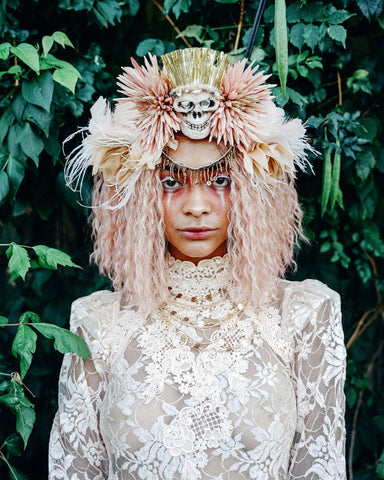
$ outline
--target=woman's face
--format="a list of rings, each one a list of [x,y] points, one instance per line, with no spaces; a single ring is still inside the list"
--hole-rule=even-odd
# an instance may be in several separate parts
[[[174,258],[181,260],[189,260],[196,264],[201,260],[224,255],[227,250],[228,213],[230,208],[230,177],[226,174],[218,174],[216,181],[209,185],[197,179],[191,182],[189,174],[185,183],[184,178],[170,177],[170,171],[165,169],[160,171],[160,176],[163,187],[163,195],[162,200],[164,211],[165,232],[169,245],[169,251]],[[168,152],[169,156],[177,163],[194,168],[209,164],[221,157],[221,153],[216,144],[208,142],[207,140],[195,141],[180,136],[177,150]]]

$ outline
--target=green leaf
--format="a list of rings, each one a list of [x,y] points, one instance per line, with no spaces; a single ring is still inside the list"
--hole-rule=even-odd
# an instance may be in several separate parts
[[[379,459],[378,460],[376,470],[377,478],[380,479],[384,479],[384,448]]]
[[[134,16],[138,13],[140,6],[140,1],[138,0],[128,0],[128,9],[129,15]]]
[[[313,51],[315,47],[318,43],[320,39],[320,27],[312,24],[307,24],[309,25],[305,25],[303,36],[305,44],[308,45],[311,49]]]
[[[322,189],[321,208],[321,214],[323,217],[326,211],[329,199],[331,188],[332,176],[332,172],[331,153],[329,148],[327,148],[324,154],[323,173]],[[325,139],[327,139],[327,136],[325,132]]]
[[[365,181],[368,177],[375,166],[376,162],[376,158],[372,151],[367,151],[357,156],[356,166],[356,170],[357,174],[361,180]]]
[[[66,46],[74,47],[72,43],[66,34],[60,31],[56,31],[50,36],[44,36],[42,40],[43,50],[44,57],[48,54],[52,47],[54,43],[55,42],[59,44],[64,48]]]
[[[22,117],[23,114],[26,107],[27,103],[22,97],[21,95],[17,95],[14,99],[11,105],[11,108],[14,115],[17,121],[17,122],[21,123]]]
[[[54,339],[54,348],[61,353],[65,353],[74,352],[80,357],[85,359],[90,357],[90,352],[87,345],[85,341],[70,331],[52,324],[46,323],[34,323],[33,326],[38,331],[47,338]]]
[[[9,179],[7,173],[1,170],[0,173],[0,203],[2,203],[5,198],[6,198],[9,192]]]
[[[49,112],[45,110],[30,103],[28,103],[23,115],[23,120],[25,121],[32,122],[42,130],[46,137],[48,137],[52,118]]]
[[[200,44],[203,40],[203,37],[205,32],[205,28],[203,26],[199,25],[190,25],[179,34],[178,34],[177,38],[184,37],[194,38],[200,42]]]
[[[285,0],[275,0],[275,30],[276,58],[277,68],[283,96],[286,97],[286,89],[288,70],[288,42],[287,33],[286,10]]]
[[[25,312],[20,316],[19,321],[21,323],[36,323],[40,322],[40,318],[39,315],[33,312],[29,311],[26,311],[28,312]]]
[[[53,80],[67,88],[73,93],[75,92],[76,84],[78,80],[81,76],[77,69],[73,67],[68,63],[67,67],[56,70],[53,74]]]
[[[7,317],[1,316],[0,317],[0,327],[4,327],[5,325],[9,323],[9,319]]]
[[[177,20],[182,12],[187,13],[188,13],[192,3],[192,0],[165,0],[163,6],[163,12],[164,14],[168,14],[170,12],[171,8],[174,15],[176,15],[175,16]],[[227,3],[236,3],[237,1],[231,1]]]
[[[337,25],[331,25],[328,30],[328,34],[330,38],[341,43],[344,47],[345,48],[346,47],[345,43],[347,35],[347,31],[346,30],[343,26]]]
[[[54,43],[54,39],[53,36],[44,36],[42,40],[43,51],[43,55],[45,56],[48,54],[52,47]]]
[[[26,43],[22,43],[17,46],[11,47],[10,51],[29,67],[33,70],[39,75],[39,55],[37,49],[33,46]]]
[[[69,47],[74,48],[74,46],[68,37],[65,33],[60,31],[57,31],[53,33],[53,37],[56,43],[60,44],[63,48],[66,46],[71,46]]]
[[[13,155],[9,154],[8,159],[7,168],[7,172],[9,179],[11,185],[13,190],[14,195],[16,194],[23,179],[25,175],[25,168],[23,163],[22,163],[16,158]]]
[[[140,42],[136,49],[136,55],[140,56],[144,56],[150,53],[155,54],[153,55],[159,56],[163,55],[165,52],[165,47],[164,43],[160,40],[151,38],[144,40]]]
[[[10,105],[4,112],[0,119],[0,144],[2,144],[7,134],[10,127],[13,123],[15,118],[13,112],[12,113],[12,108]]]
[[[16,415],[16,429],[23,439],[24,447],[25,448],[34,425],[36,417],[33,404],[28,399],[25,395],[22,386],[17,379],[13,379],[10,383],[9,391],[4,395],[0,395],[0,402],[12,410]]]
[[[7,250],[6,253],[7,258],[9,259],[8,266],[12,278],[16,278],[20,276],[25,281],[25,276],[30,267],[30,259],[28,253],[26,249],[14,243],[12,243]]]
[[[93,12],[101,24],[105,27],[107,27],[109,22],[109,24],[114,25],[115,21],[120,22],[122,14],[122,10],[120,4],[115,0],[98,0],[94,9],[93,7]]]
[[[339,185],[340,179],[341,164],[340,147],[340,143],[338,137],[336,137],[336,150],[334,154],[334,158],[332,170],[332,177],[330,193],[330,207],[331,211],[334,209],[340,189]]]
[[[5,439],[4,444],[7,448],[8,452],[12,455],[16,456],[20,455],[23,449],[23,443],[21,438],[19,434],[11,434]]]
[[[2,60],[6,60],[9,56],[10,50],[12,46],[9,42],[5,42],[5,43],[0,44],[0,57]]]
[[[8,149],[11,154],[12,155],[18,158],[20,158],[24,157],[24,155],[21,149],[19,142],[20,137],[22,129],[20,125],[16,123],[10,127],[8,134],[7,141],[7,143]]]
[[[48,112],[50,111],[54,86],[53,78],[50,72],[43,72],[40,76],[36,77],[31,81],[22,81],[22,92],[23,98],[27,101],[44,109]]]
[[[29,368],[31,364],[33,356],[36,350],[37,333],[28,326],[21,324],[18,328],[12,344],[12,352],[15,357],[18,356],[20,357],[20,368],[21,378],[23,379]]]
[[[32,159],[38,168],[39,162],[39,156],[44,148],[44,141],[37,135],[33,131],[29,122],[25,122],[20,138],[20,144],[23,151],[26,155]]]
[[[347,20],[353,16],[356,15],[345,10],[337,10],[333,12],[326,18],[326,22],[330,24],[340,24]]]
[[[305,25],[301,23],[297,23],[291,28],[290,33],[290,42],[300,50],[304,44],[304,33]]]
[[[383,6],[383,4],[381,0],[356,0],[356,2],[359,8],[363,14],[367,19],[369,19],[375,15],[379,15],[381,13]]]
[[[66,253],[56,249],[42,245],[38,245],[33,247],[33,249],[38,257],[39,264],[44,268],[52,269],[56,270],[58,265],[67,266],[78,268],[82,268],[71,261],[71,257]]]

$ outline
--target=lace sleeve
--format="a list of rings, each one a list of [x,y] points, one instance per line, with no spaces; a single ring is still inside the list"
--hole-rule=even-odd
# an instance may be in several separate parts
[[[341,319],[339,295],[318,281],[308,280],[301,284],[299,289],[294,287],[289,289],[286,301],[289,318],[293,319],[293,332],[296,343],[295,351],[294,379],[296,387],[298,414],[298,426],[291,453],[291,460],[289,480],[346,480],[345,451],[345,432],[344,425],[345,399],[343,390],[345,378],[345,351]]]
[[[91,351],[92,359],[82,360],[74,353],[65,355],[60,373],[59,386],[59,405],[51,431],[49,450],[49,480],[99,480],[108,478],[107,454],[99,428],[99,409],[104,396],[105,382],[106,356],[104,352],[105,348],[98,339],[98,334],[101,330],[101,322],[105,308],[100,300],[100,293],[112,294],[110,292],[97,292],[97,293],[74,302],[71,314],[71,330],[78,334],[85,339]]]

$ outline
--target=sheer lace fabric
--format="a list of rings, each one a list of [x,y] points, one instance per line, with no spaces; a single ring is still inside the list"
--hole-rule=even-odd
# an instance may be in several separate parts
[[[208,479],[233,480],[255,479],[260,480],[345,480],[344,443],[344,396],[345,356],[338,295],[318,281],[293,282],[279,281],[272,300],[259,309],[242,303],[234,304],[226,296],[228,276],[225,257],[200,262],[198,266],[170,259],[168,274],[171,295],[169,303],[150,319],[140,318],[135,311],[120,307],[120,294],[107,291],[97,292],[73,303],[70,328],[86,339],[92,353],[92,359],[85,361],[72,354],[65,355],[59,382],[59,408],[52,428],[50,444],[50,479],[81,480],[175,479],[186,480]]]

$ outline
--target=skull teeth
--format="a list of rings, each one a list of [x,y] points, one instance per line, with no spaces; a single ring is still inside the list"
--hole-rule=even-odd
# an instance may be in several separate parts
[[[185,122],[188,128],[195,131],[202,131],[207,128],[210,122],[209,120],[204,123],[205,124],[200,125],[196,125],[188,122]]]

